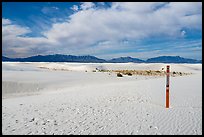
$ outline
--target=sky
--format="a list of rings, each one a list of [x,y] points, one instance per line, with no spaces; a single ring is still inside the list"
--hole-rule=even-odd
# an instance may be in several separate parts
[[[14,57],[25,57],[37,55],[59,54],[72,55],[90,55],[105,59],[130,56],[136,58],[145,59],[160,56],[178,56],[195,59],[202,59],[202,2],[2,2],[2,55],[13,58]]]

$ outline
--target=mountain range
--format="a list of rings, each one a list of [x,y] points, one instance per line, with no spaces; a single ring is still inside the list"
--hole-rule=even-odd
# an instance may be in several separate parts
[[[101,59],[94,56],[86,55],[88,56],[80,56],[68,55],[56,54],[54,55],[41,55],[33,56],[25,58],[10,58],[3,56],[2,57],[2,61],[21,62],[72,62],[91,63],[126,63],[130,62],[139,63],[202,63],[202,60],[197,60],[193,59],[185,58],[178,56],[162,56],[146,59],[148,60],[143,60],[136,58],[128,57],[124,57],[114,58],[110,60]]]

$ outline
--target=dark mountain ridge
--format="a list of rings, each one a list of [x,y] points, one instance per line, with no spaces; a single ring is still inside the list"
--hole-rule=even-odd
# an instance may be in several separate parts
[[[128,57],[124,57],[114,58],[110,60],[106,60],[98,58],[97,57],[88,55],[84,56],[65,55],[60,54],[57,54],[53,55],[40,55],[23,58],[7,58],[9,57],[2,56],[2,61],[21,62],[72,62],[91,63],[126,63],[130,62],[137,63],[202,63],[202,60],[197,60],[193,59],[185,58],[178,56],[161,56],[147,59],[147,61],[136,58]]]

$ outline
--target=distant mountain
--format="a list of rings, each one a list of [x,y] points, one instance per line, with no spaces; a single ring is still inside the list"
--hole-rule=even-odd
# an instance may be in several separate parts
[[[119,58],[114,58],[108,61],[108,62],[115,63],[126,63],[131,62],[138,63],[142,63],[146,61],[136,58],[126,57],[121,57]]]
[[[11,59],[7,57],[3,56],[2,57],[2,61],[11,61]]]
[[[97,58],[96,57],[87,55],[88,56],[80,56],[66,55],[56,54],[54,55],[47,55],[43,56],[41,55],[28,57],[26,58],[14,58],[12,59],[2,56],[2,61],[11,61],[28,62],[77,62],[90,63],[88,62],[93,63],[102,63],[106,62],[105,60]]]
[[[54,54],[56,55],[47,55],[43,56],[41,55],[28,57],[26,58],[10,58],[3,56],[2,57],[2,61],[8,61],[27,62],[72,62],[91,63],[126,63],[130,62],[139,63],[202,63],[202,60],[198,60],[185,58],[178,56],[161,56],[153,58],[148,59],[145,61],[137,58],[127,57],[114,58],[110,60],[106,61],[107,60],[102,59],[92,56],[89,55],[85,56],[64,55],[58,54]]]
[[[198,60],[185,58],[178,56],[158,56],[160,57],[151,58],[146,60],[147,63],[202,63],[202,60]]]

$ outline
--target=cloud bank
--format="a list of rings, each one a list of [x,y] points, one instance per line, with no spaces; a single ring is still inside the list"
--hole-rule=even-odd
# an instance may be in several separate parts
[[[52,54],[56,53],[81,55],[84,54],[101,55],[105,58],[105,54],[116,54],[121,55],[125,48],[134,49],[139,48],[137,44],[128,46],[127,42],[132,41],[143,40],[154,37],[169,38],[175,39],[184,37],[189,34],[184,30],[187,29],[201,31],[202,29],[202,3],[198,2],[189,3],[191,2],[162,3],[155,3],[147,2],[149,3],[117,2],[113,2],[110,7],[107,8],[104,3],[98,7],[95,3],[89,2],[85,2],[78,6],[74,5],[70,8],[75,12],[67,18],[64,22],[57,23],[53,23],[51,28],[47,31],[43,31],[41,37],[30,37],[26,34],[32,33],[28,27],[15,24],[10,19],[2,18],[2,45],[3,54],[10,57],[22,57],[40,54]],[[45,9],[43,11],[47,13],[49,11]],[[120,49],[121,53],[117,53],[117,51]]]

